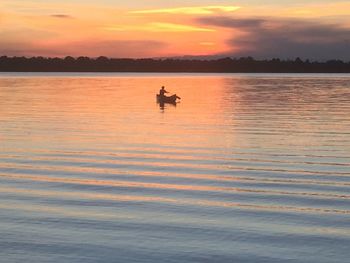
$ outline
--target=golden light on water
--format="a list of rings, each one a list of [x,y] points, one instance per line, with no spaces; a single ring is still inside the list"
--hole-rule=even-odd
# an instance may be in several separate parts
[[[0,164],[0,229],[7,245],[1,247],[2,259],[22,258],[36,263],[39,257],[47,258],[69,256],[69,262],[89,261],[96,254],[96,261],[106,254],[106,247],[100,245],[108,243],[108,263],[124,253],[130,260],[143,261],[146,257],[138,251],[158,251],[164,243],[175,242],[170,247],[163,247],[160,256],[148,262],[162,262],[170,256],[181,254],[180,242],[191,252],[187,262],[192,262],[193,256],[203,259],[221,256],[218,252],[234,257],[237,253],[257,263],[256,258],[268,254],[282,262],[292,257],[303,263],[307,257],[323,263],[330,249],[338,251],[335,258],[344,263],[344,241],[349,239],[349,154],[349,77],[341,75],[209,74],[144,74],[140,73],[38,74],[8,73],[0,77],[0,131],[1,141]],[[183,98],[178,104],[157,105],[155,96],[161,86]],[[300,242],[314,240],[323,249],[315,256],[313,243]],[[283,248],[276,247],[276,238],[281,238],[279,243]],[[304,249],[299,256],[295,251]]]

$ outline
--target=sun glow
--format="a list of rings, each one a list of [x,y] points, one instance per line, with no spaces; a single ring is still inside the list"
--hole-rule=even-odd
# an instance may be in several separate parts
[[[335,1],[331,3],[306,3],[297,5],[290,1],[282,8],[280,4],[261,5],[253,4],[247,4],[243,6],[224,4],[220,5],[210,4],[195,7],[194,1],[183,1],[183,5],[173,6],[161,3],[150,6],[144,1],[130,4],[126,2],[122,4],[118,1],[89,1],[88,5],[77,1],[46,1],[32,0],[28,1],[12,0],[2,0],[0,4],[0,55],[17,56],[80,56],[139,57],[176,56],[191,55],[219,55],[225,53],[234,55],[246,51],[250,40],[260,36],[260,32],[246,24],[259,19],[265,20],[264,29],[274,33],[275,29],[268,25],[268,21],[279,21],[286,20],[308,25],[311,18],[322,30],[317,31],[319,35],[326,34],[319,40],[328,45],[324,39],[334,39],[343,44],[348,33],[341,31],[349,27],[348,17],[350,4],[343,1]],[[264,45],[260,42],[253,42],[254,50],[261,50]],[[323,24],[339,25],[332,29],[324,28]],[[298,36],[290,41],[297,44],[303,39]],[[334,31],[339,31],[339,37],[331,37]],[[214,21],[214,23],[202,22],[204,21]]]

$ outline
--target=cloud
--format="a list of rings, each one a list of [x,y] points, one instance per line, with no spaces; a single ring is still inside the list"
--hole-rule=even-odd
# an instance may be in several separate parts
[[[128,13],[135,14],[178,14],[197,15],[202,15],[211,14],[219,12],[232,12],[237,10],[241,8],[237,6],[198,6],[196,7],[188,7],[168,8],[158,9],[144,10],[132,11]]]
[[[106,27],[103,29],[110,31],[138,31],[159,32],[211,32],[216,31],[213,29],[195,26],[179,24],[171,23],[154,22],[152,23],[148,23],[144,25],[135,26],[127,25],[121,25]]]
[[[237,28],[251,28],[259,26],[262,26],[260,25],[266,21],[263,19],[234,19],[229,17],[225,17],[219,16],[221,17],[207,17],[199,18],[198,20],[200,23],[222,27]]]
[[[66,19],[69,18],[67,19],[73,18],[71,15],[63,14],[52,14],[51,17],[60,18]]]
[[[227,42],[231,47],[236,50],[232,55],[243,56],[253,56],[259,58],[269,58],[273,57],[286,58],[293,58],[298,57],[314,59],[339,59],[350,60],[350,29],[337,24],[326,24],[314,21],[297,19],[280,19],[252,18],[240,19],[224,17],[205,17],[197,20],[202,24],[209,26],[223,27],[242,32],[244,34],[236,34]]]
[[[86,56],[95,57],[99,56],[116,57],[149,57],[153,53],[157,53],[164,48],[167,47],[167,44],[159,41],[145,40],[110,40],[96,41],[92,40],[68,42],[63,43],[61,42],[55,42],[54,44],[42,43],[12,42],[2,42],[0,39],[0,54],[11,56],[56,56],[61,57],[69,55],[74,56]]]

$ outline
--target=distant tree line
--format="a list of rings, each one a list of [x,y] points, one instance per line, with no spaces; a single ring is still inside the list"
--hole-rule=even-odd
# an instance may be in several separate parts
[[[0,59],[0,71],[7,72],[185,72],[242,73],[246,72],[253,73],[350,73],[350,62],[344,62],[340,60],[331,60],[324,62],[311,61],[298,58],[294,60],[282,60],[278,59],[262,60],[256,60],[251,57],[233,58],[225,58],[205,60],[195,59],[131,59],[109,58],[101,56],[97,58],[81,57],[76,58],[69,56],[62,58],[30,57],[12,57],[2,56]]]

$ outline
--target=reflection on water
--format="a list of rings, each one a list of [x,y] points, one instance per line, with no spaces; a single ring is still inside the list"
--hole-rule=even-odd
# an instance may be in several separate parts
[[[165,108],[170,106],[176,107],[176,105],[180,102],[166,102],[157,100],[157,104],[158,104],[161,111],[164,112]]]
[[[346,75],[333,75],[215,74],[211,75],[167,74],[1,74],[0,79],[0,182],[0,258],[7,262],[154,262],[346,262],[350,255],[348,249],[350,237],[350,78]],[[177,105],[155,103],[155,95],[161,85],[183,97]]]

